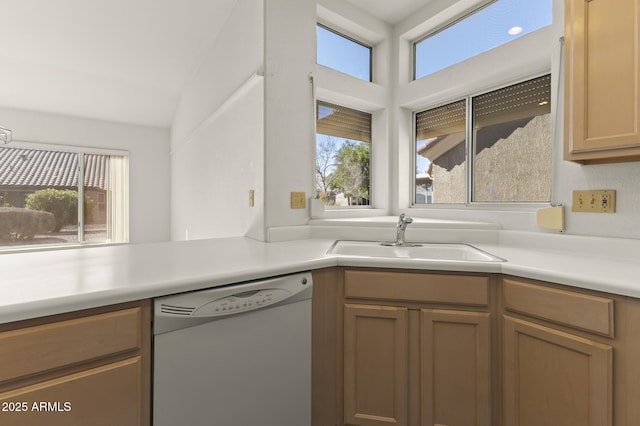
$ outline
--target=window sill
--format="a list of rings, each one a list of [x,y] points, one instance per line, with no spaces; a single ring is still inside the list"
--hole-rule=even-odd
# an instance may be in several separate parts
[[[7,246],[0,249],[0,255],[7,254],[13,254],[30,252],[54,251],[101,247],[123,245],[130,244],[127,242],[109,243],[99,242],[97,243],[75,243],[60,245],[53,244],[49,245],[35,245],[31,246],[27,245],[15,246]]]

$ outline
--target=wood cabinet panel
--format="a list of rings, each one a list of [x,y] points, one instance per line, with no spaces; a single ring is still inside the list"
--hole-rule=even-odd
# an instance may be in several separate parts
[[[623,399],[622,403],[617,404],[622,407],[622,411],[618,411],[614,413],[615,419],[625,419],[626,423],[619,422],[626,426],[640,425],[640,386],[640,347],[640,299],[632,298],[626,298],[626,315],[624,319],[624,324],[626,328],[624,343],[620,348],[616,348],[619,359],[624,361],[623,367],[618,369],[618,373],[613,379],[617,381],[615,390],[618,392],[615,397]],[[615,366],[620,367],[620,362]],[[618,391],[621,387],[624,391]]]
[[[343,417],[342,409],[343,403],[342,391],[343,387],[342,367],[343,357],[342,347],[343,325],[342,274],[337,268],[326,268],[313,271],[312,324],[312,425],[316,426],[333,425],[341,424]]]
[[[436,274],[427,273],[382,272],[373,271],[347,270],[345,274],[345,297],[374,299],[379,300],[406,301],[430,303],[444,303],[462,305],[487,306],[489,301],[489,278],[485,276]]]
[[[505,316],[503,322],[504,342],[503,395],[504,424],[511,426],[555,426],[560,425],[603,426],[612,425],[613,347],[529,322]]]
[[[565,159],[583,162],[603,162],[640,160],[640,79],[638,34],[640,21],[640,0],[565,0]]]
[[[14,330],[0,333],[0,382],[3,382],[94,359],[123,352],[141,349],[141,309],[137,307],[123,310]]]
[[[490,313],[422,309],[421,314],[421,395],[422,426],[448,425],[465,426],[491,426],[491,360]]]
[[[4,407],[16,407],[19,403],[25,411],[3,410],[0,414],[0,424],[7,426],[46,425],[51,426],[82,426],[86,425],[99,426],[138,426],[143,424],[143,418],[148,417],[142,412],[143,402],[143,393],[140,379],[143,365],[141,357],[133,358],[18,389],[0,394],[0,404]]]
[[[0,372],[4,381],[0,382],[0,402],[5,410],[0,411],[0,425],[14,425],[18,426],[47,425],[83,426],[88,425],[149,425],[151,414],[151,305],[149,300],[139,301],[33,319],[2,325],[0,335]],[[26,410],[15,411],[18,406]]]
[[[549,321],[612,337],[614,336],[614,301],[609,298],[590,295],[543,286],[510,279],[503,279],[503,293],[505,309],[529,315]]]
[[[317,314],[328,327],[321,332],[324,362],[317,365],[333,377],[319,381],[325,394],[316,407],[325,414],[314,419],[314,426],[341,425],[362,425],[451,426],[455,425],[528,426],[640,426],[640,314],[640,300],[517,277],[442,274],[400,271],[365,269],[344,270],[337,268],[327,271],[324,284],[331,287],[318,293],[322,308]],[[441,285],[447,285],[456,279],[479,278],[480,288],[485,277],[489,284],[486,307],[463,304],[458,308],[449,296],[433,301],[429,289],[427,301],[416,301],[406,298],[416,286],[433,284],[433,278],[447,276]],[[383,272],[381,279],[373,276]]]
[[[389,425],[405,425],[407,420],[408,334],[408,312],[406,308],[396,307],[346,304],[344,310],[344,420],[346,425],[372,426]]]

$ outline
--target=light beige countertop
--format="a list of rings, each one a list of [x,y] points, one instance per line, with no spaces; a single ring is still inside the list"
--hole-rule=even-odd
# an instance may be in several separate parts
[[[4,254],[0,255],[0,323],[8,322],[212,287],[301,271],[334,266],[376,267],[469,272],[499,273],[541,280],[640,298],[640,240],[630,240],[537,234],[522,232],[493,231],[496,236],[468,242],[474,246],[507,260],[500,263],[350,257],[325,254],[335,239],[309,239],[272,243],[263,243],[244,237],[147,244],[138,244]]]

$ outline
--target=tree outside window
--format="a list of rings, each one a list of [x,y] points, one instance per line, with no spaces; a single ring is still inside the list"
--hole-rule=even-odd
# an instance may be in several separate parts
[[[316,186],[317,198],[321,199],[327,206],[343,207],[354,206],[365,206],[370,204],[370,166],[371,144],[371,115],[366,113],[326,102],[318,101],[317,108],[316,165]]]

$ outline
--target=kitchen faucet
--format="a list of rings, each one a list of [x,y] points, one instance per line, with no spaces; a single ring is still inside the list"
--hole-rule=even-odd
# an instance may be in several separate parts
[[[400,213],[398,221],[397,226],[396,240],[395,245],[403,245],[405,242],[405,233],[407,226],[413,222],[413,220],[411,217],[407,217],[404,213]]]
[[[382,245],[389,246],[403,246],[407,245],[405,242],[405,233],[407,226],[413,222],[413,220],[411,217],[407,217],[403,212],[399,216],[398,221],[396,227],[396,241],[393,243],[381,243]],[[414,246],[412,243],[410,246]]]

